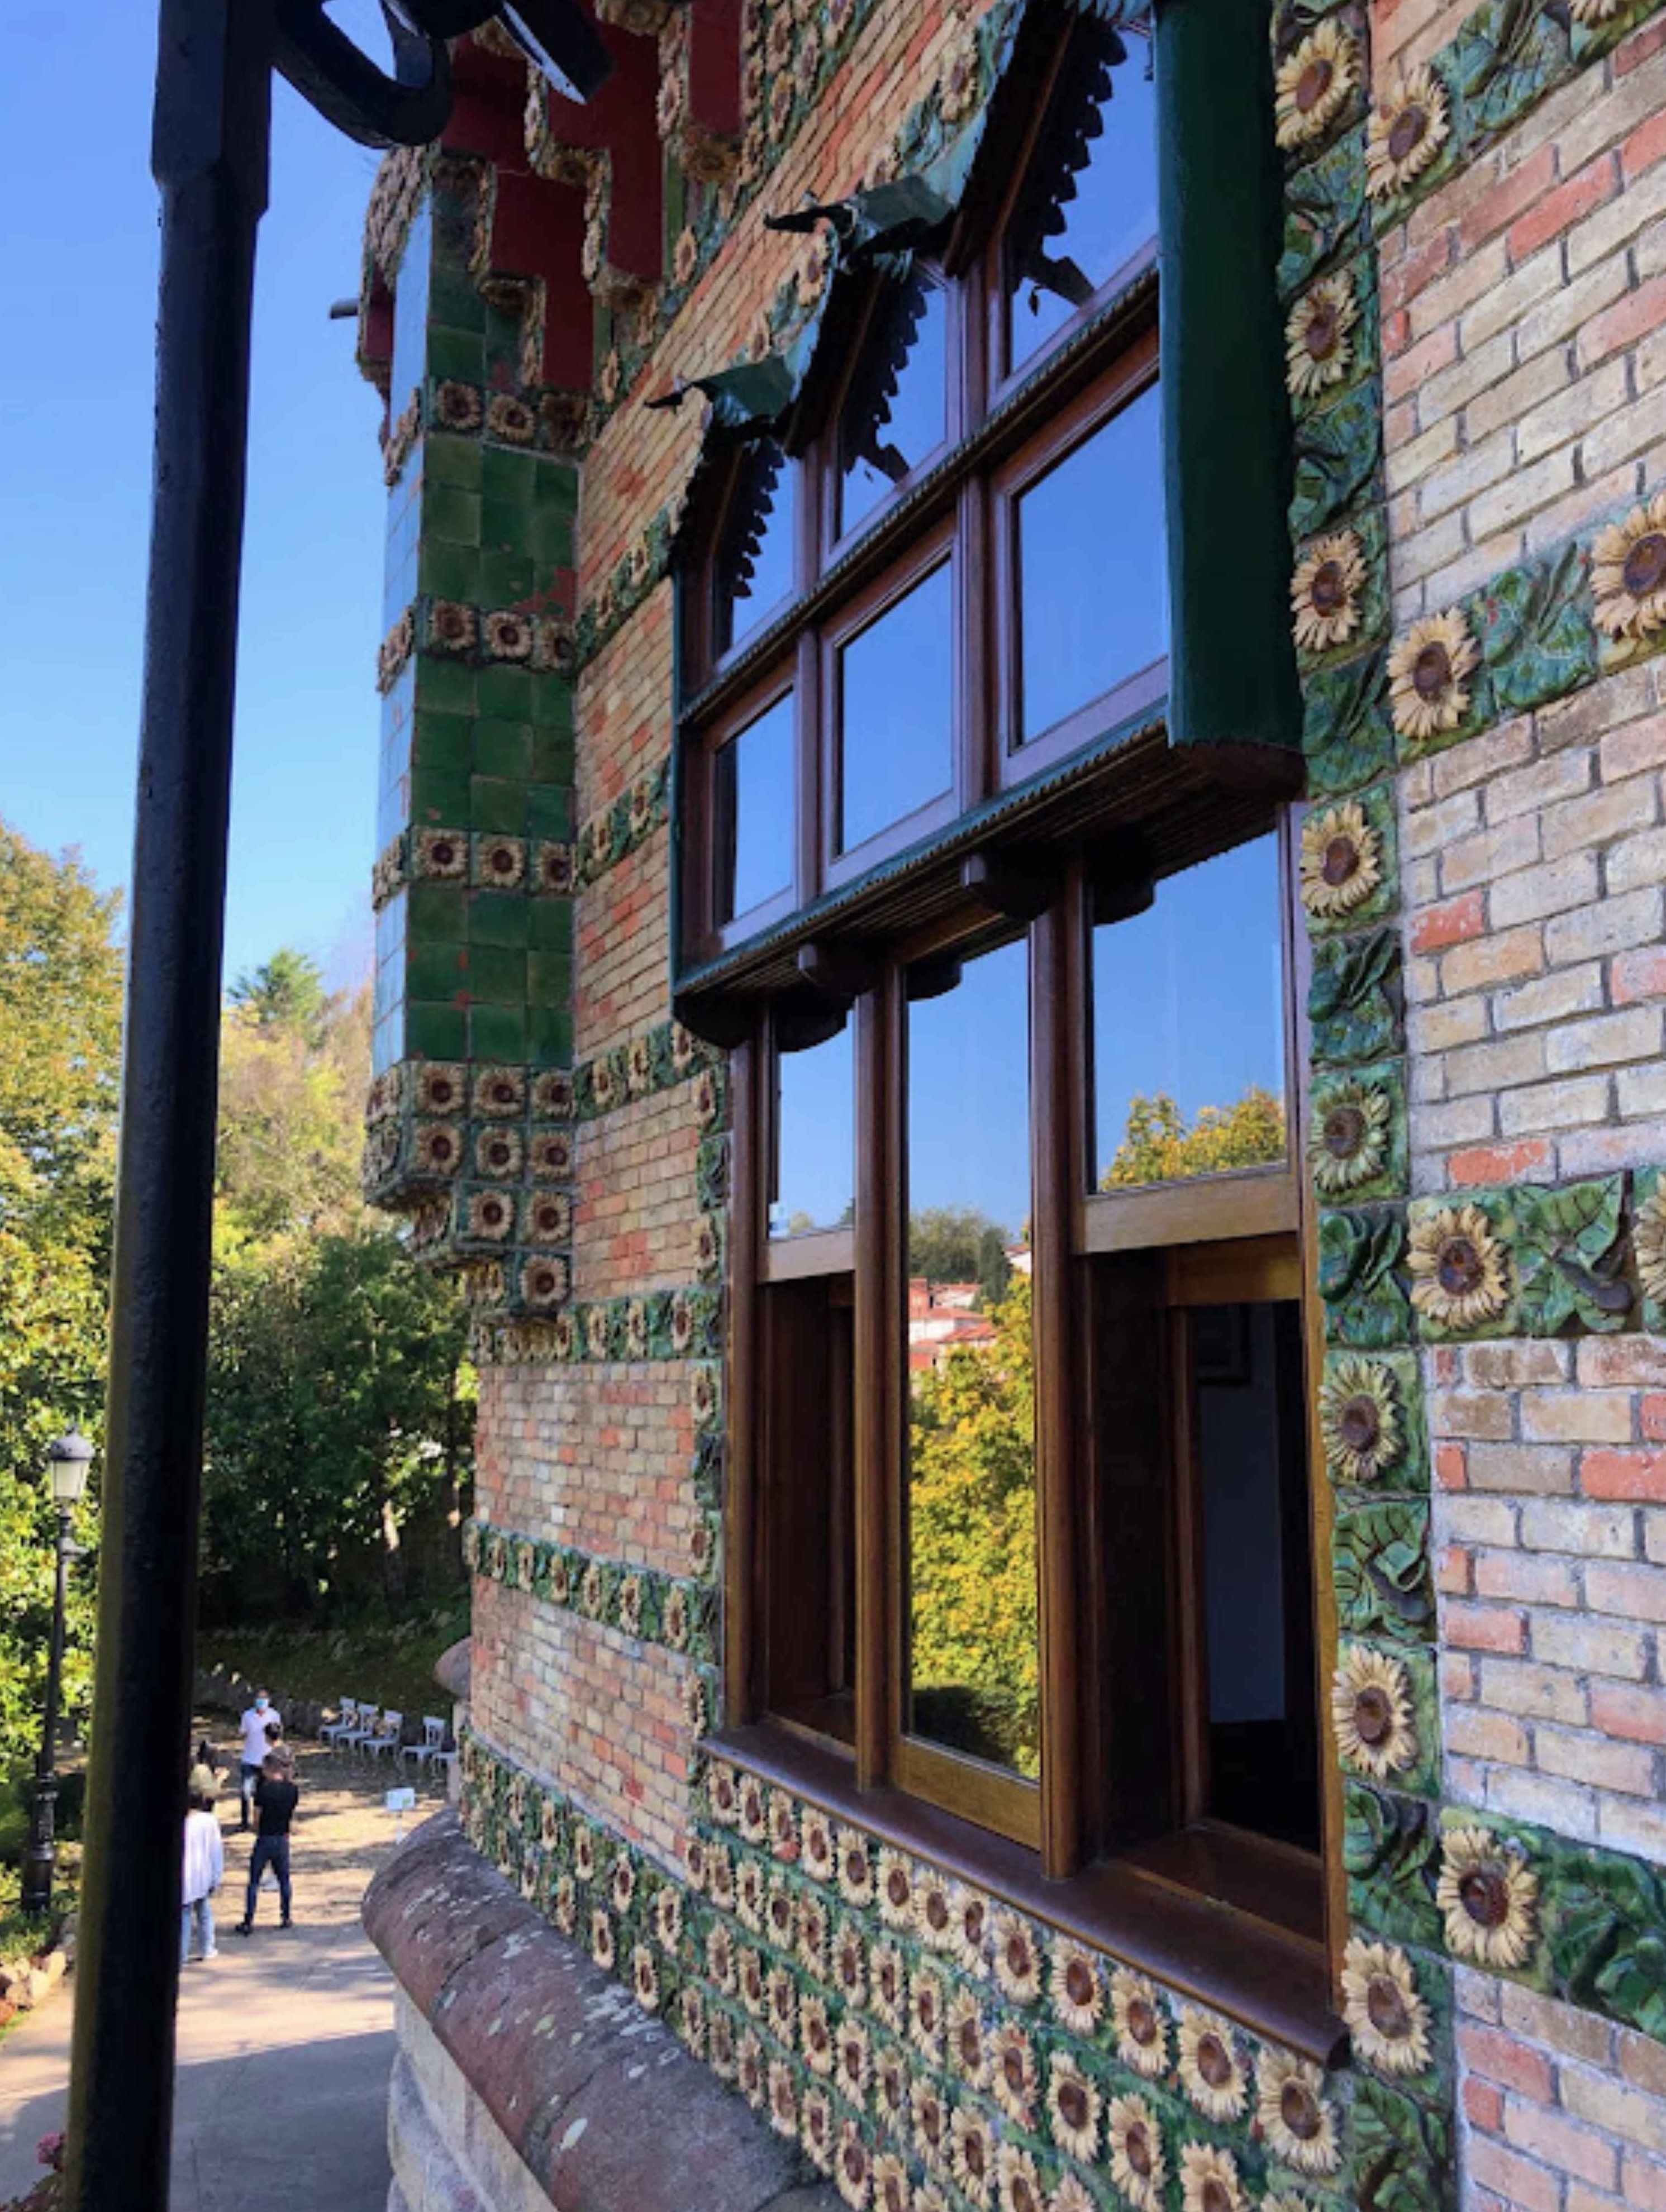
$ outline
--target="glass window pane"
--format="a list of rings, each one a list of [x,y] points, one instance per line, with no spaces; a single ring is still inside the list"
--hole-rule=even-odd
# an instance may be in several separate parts
[[[942,444],[947,434],[948,301],[943,286],[917,269],[881,294],[841,417],[838,532],[842,535],[865,519],[887,494]]]
[[[785,1237],[849,1224],[854,1218],[854,1024],[848,1022],[838,1033],[816,1047],[777,1055],[778,1133],[775,1195],[770,1209],[769,1235]]]
[[[946,561],[840,651],[842,715],[840,851],[848,851],[952,787],[952,752],[953,619],[952,563]]]
[[[1150,78],[1151,43],[1148,26],[1084,25],[1073,40],[1008,232],[1004,264],[1009,366],[1017,369],[1157,234],[1155,88]]]
[[[1094,1074],[1099,1187],[1105,1191],[1183,1179],[1286,1158],[1283,994],[1277,840],[1271,833],[1163,881],[1147,913],[1093,929]]]
[[[1022,940],[967,963],[953,989],[910,1006],[908,1024],[909,1380],[909,1420],[908,1517],[909,1727],[914,1735],[1034,1778],[1039,1772],[1038,1656],[1033,1375],[1027,1227],[1030,1208],[1027,962]]]
[[[714,919],[725,923],[790,886],[793,872],[794,699],[790,692],[715,751],[714,759]]]
[[[794,544],[799,470],[773,441],[765,441],[745,448],[724,517],[716,552],[714,586],[714,652],[721,655],[752,631],[790,595],[794,586]]]
[[[1159,392],[1153,385],[1116,414],[1018,498],[1015,520],[1020,599],[1021,676],[1020,744],[1027,741],[1167,653],[1168,603]]]

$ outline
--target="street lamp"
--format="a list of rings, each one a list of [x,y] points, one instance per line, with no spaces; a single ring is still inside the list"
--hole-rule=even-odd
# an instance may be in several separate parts
[[[92,1453],[90,1445],[74,1425],[48,1446],[47,1461],[50,1494],[57,1512],[55,1593],[41,1739],[34,1772],[29,1840],[22,1873],[21,1906],[26,1913],[45,1915],[51,1908],[56,1851],[54,1816],[58,1787],[55,1763],[62,1663],[64,1643],[67,1565],[78,1552],[70,1538],[73,1510],[84,1493]]]
[[[494,20],[567,92],[586,98],[607,77],[612,60],[595,21],[574,0],[386,0],[392,74],[378,68],[325,15],[325,0],[161,0],[151,160],[161,200],[154,492],[129,949],[114,1246],[94,1728],[88,1771],[64,2193],[65,2212],[161,2212],[168,2203],[185,1758],[190,1723],[225,884],[255,235],[267,196],[271,73],[276,69],[333,125],[367,145],[426,145],[440,137],[451,112],[449,40]],[[117,1760],[144,1786],[121,1790]]]

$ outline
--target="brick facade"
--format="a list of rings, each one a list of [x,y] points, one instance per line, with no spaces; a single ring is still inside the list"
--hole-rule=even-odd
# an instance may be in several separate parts
[[[1110,2118],[1141,2098],[1169,2158],[1168,2212],[1231,2212],[1666,2210],[1666,1261],[1646,1264],[1666,1113],[1666,614],[1616,636],[1597,602],[1603,533],[1666,489],[1666,34],[1652,0],[1280,4],[1274,52],[1286,62],[1320,23],[1351,42],[1361,84],[1319,138],[1292,137],[1281,307],[1344,280],[1361,315],[1341,416],[1297,396],[1296,559],[1347,537],[1364,577],[1353,634],[1302,652],[1312,806],[1359,811],[1382,882],[1352,916],[1309,907],[1320,961],[1387,963],[1370,1052],[1315,1015],[1315,1085],[1375,1085],[1391,1103],[1398,1152],[1360,1201],[1333,1200],[1319,1239],[1329,1364],[1373,1362],[1408,1431],[1402,1466],[1370,1492],[1338,1470],[1337,1571],[1359,1570],[1344,1646],[1398,1672],[1417,1714],[1417,1761],[1384,1778],[1343,1759],[1348,1961],[1390,1953],[1429,2028],[1420,2068],[1373,2057],[1346,1980],[1334,1990],[1356,2050],[1310,2047],[1287,2022],[1198,2021],[1183,1977],[1146,1985],[1167,2058],[1153,2071],[1111,2022],[1127,1961],[1089,1962],[1105,2016],[1085,2026],[1010,1988],[984,1932],[958,1952],[882,1919],[871,1893],[890,1846],[849,1827],[866,1880],[812,1864],[817,1804],[747,1784],[701,1747],[719,1710],[727,1101],[720,1059],[674,1023],[670,994],[676,594],[666,554],[706,434],[700,404],[649,409],[682,381],[784,346],[813,313],[829,276],[826,241],[766,230],[764,216],[892,174],[968,64],[987,102],[1018,0],[614,2],[599,9],[622,65],[606,121],[540,94],[522,131],[523,80],[496,44],[464,58],[468,98],[436,162],[394,158],[373,208],[362,346],[389,400],[390,538],[378,1064],[370,1180],[470,1281],[483,1353],[467,1834],[558,1928],[629,1979],[718,2075],[787,2117],[848,2197],[894,2212],[1141,2210],[1111,2157]],[[888,1942],[912,1978],[1095,2086],[1092,2155],[1065,2154],[1038,2115],[887,2014],[876,1978]],[[557,1190],[563,1233],[492,1247],[422,1149],[442,1120],[419,1090],[431,1063],[521,1084],[510,1119],[454,1122],[465,1149],[514,1127],[513,1206]],[[1408,729],[1389,675],[1413,625],[1453,613],[1474,652],[1470,694],[1437,731]],[[1453,1323],[1420,1298],[1415,1242],[1460,1210],[1499,1256],[1496,1304]],[[1473,1834],[1532,1890],[1520,1956],[1483,1955],[1450,1890]],[[993,2173],[981,2191],[882,2100],[887,2054],[988,2136]],[[1401,187],[1372,192],[1371,138],[1425,66],[1444,101],[1448,143]],[[868,2056],[860,2099],[828,2091],[802,2027],[818,1977]],[[1330,2164],[1281,2166],[1267,2101],[1302,2068],[1336,2142]],[[528,878],[459,905],[432,844],[523,839]],[[445,2125],[447,2050],[413,2017],[400,2088],[412,2129]],[[525,657],[496,666],[443,624],[508,613],[527,624]],[[664,192],[664,272],[626,267],[631,195]],[[1178,2054],[1214,2032],[1239,2087],[1212,2112]],[[1072,1945],[973,1896],[981,1910],[1061,1975]],[[816,1924],[852,1933],[863,1990],[836,1987]],[[1402,1618],[1370,1596],[1389,1528]],[[1351,435],[1364,457],[1351,477],[1304,466]],[[915,1893],[941,1870],[904,1857]],[[559,1291],[532,1287],[558,1248]],[[464,975],[456,1008],[429,979]]]

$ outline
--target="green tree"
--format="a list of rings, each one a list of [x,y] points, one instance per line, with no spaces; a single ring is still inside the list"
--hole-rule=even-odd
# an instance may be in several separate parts
[[[911,1274],[926,1277],[933,1283],[984,1281],[994,1277],[989,1257],[992,1248],[999,1248],[1004,1262],[1006,1231],[980,1210],[971,1207],[933,1207],[911,1212],[909,1225],[909,1267]]]
[[[1099,1185],[1105,1191],[1189,1177],[1280,1160],[1287,1149],[1285,1118],[1281,1100],[1263,1087],[1252,1085],[1231,1106],[1201,1108],[1191,1125],[1169,1094],[1136,1095],[1131,1102],[1123,1138]]]
[[[939,1740],[1000,1757],[1029,1775],[1039,1771],[1039,1668],[1033,1364],[1030,1279],[1014,1274],[1006,1297],[993,1308],[994,1341],[952,1350],[939,1367],[915,1377],[911,1401],[909,1518],[911,1590],[911,1663],[917,1718]]]
[[[319,969],[310,957],[290,947],[279,947],[270,960],[239,975],[227,994],[232,1006],[252,1018],[261,1028],[276,1029],[300,1035],[315,1048],[321,1044],[330,1019],[331,1004]]]
[[[291,1015],[280,1001],[234,1000],[226,1010],[222,1028],[216,1192],[216,1247],[222,1254],[298,1232],[340,1231],[365,1218],[359,1187],[362,1109],[369,1074],[369,994],[368,988]]]
[[[53,1520],[43,1467],[48,1441],[72,1419],[97,1443],[101,1430],[122,989],[121,956],[114,939],[119,901],[99,890],[74,854],[52,858],[0,823],[0,1771],[15,1767],[34,1750],[52,1613]],[[84,1718],[89,1691],[94,1577],[89,1562],[72,1576],[64,1674],[64,1715],[75,1723]],[[89,1546],[97,1532],[95,1494],[79,1510],[77,1536]]]

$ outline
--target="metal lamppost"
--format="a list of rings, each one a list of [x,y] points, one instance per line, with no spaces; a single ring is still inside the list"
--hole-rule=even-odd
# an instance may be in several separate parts
[[[40,1747],[35,1764],[29,1839],[22,1871],[21,1905],[25,1912],[44,1915],[50,1911],[56,1857],[55,1810],[57,1795],[56,1754],[65,1625],[68,1562],[80,1553],[70,1536],[73,1510],[84,1493],[93,1449],[74,1425],[48,1447],[47,1465],[51,1498],[57,1512],[54,1601]]]
[[[65,2179],[65,2212],[162,2212],[168,2203],[185,1761],[190,1717],[226,863],[255,236],[267,199],[271,71],[277,68],[331,123],[367,145],[423,145],[440,137],[451,110],[448,41],[496,17],[532,61],[581,98],[599,87],[611,64],[595,24],[570,0],[383,0],[393,73],[374,65],[325,14],[325,0],[161,0],[151,162],[161,198],[155,467],[116,1209],[102,1553]],[[118,1792],[117,1758],[141,1785]]]

